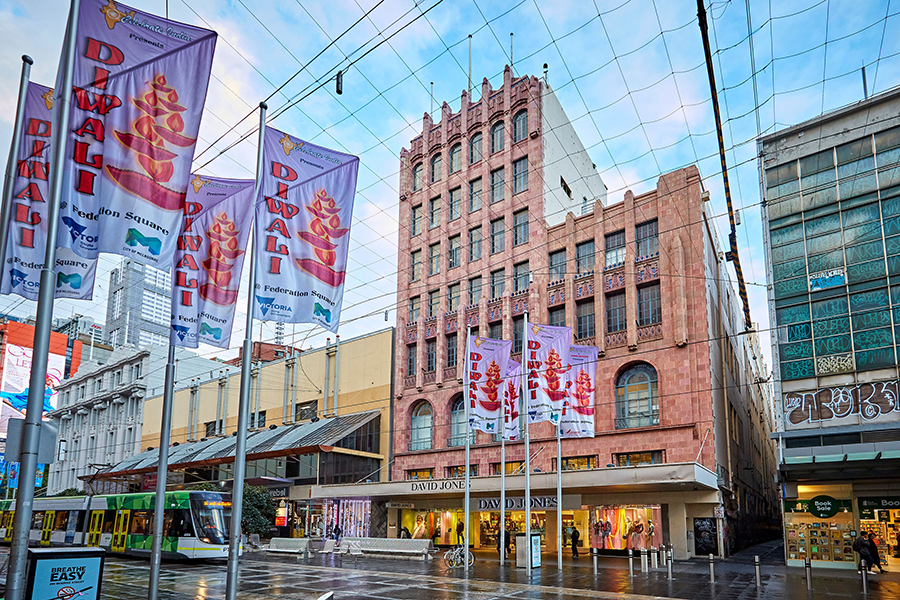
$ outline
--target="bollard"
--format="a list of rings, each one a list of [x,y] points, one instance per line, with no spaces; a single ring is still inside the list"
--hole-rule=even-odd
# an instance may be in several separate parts
[[[651,569],[658,569],[658,549],[652,547],[650,552],[651,564]]]
[[[640,556],[641,564],[641,572],[644,573],[648,571],[648,552],[646,548],[641,548],[641,558]]]
[[[660,549],[661,557],[661,562],[662,566],[666,566],[667,562],[667,555],[666,546],[665,544],[661,544]]]
[[[715,583],[714,566],[714,556],[711,552],[709,555],[709,565],[710,579],[710,583]]]
[[[811,561],[810,557],[806,557],[805,562],[806,581],[807,585],[807,590],[813,590],[812,582]]]
[[[628,557],[629,571],[629,575],[632,579],[634,576],[633,552],[633,550],[632,549],[628,549]]]
[[[868,593],[868,577],[867,579],[868,571],[868,567],[867,563],[865,559],[861,559],[860,563],[861,571],[862,583],[863,593],[866,594]]]
[[[598,573],[598,560],[599,550],[596,548],[592,548],[591,551],[593,562],[593,571],[596,576]]]
[[[761,577],[760,564],[760,560],[757,554],[754,558],[755,574],[756,586],[757,588],[761,587]]]
[[[670,582],[673,578],[673,567],[672,550],[668,548],[667,553],[667,569],[668,579]]]

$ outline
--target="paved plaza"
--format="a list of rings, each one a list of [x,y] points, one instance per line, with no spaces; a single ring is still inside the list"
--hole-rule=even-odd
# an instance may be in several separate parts
[[[633,599],[670,598],[712,600],[787,599],[830,600],[857,598],[876,600],[900,599],[900,575],[892,573],[871,578],[869,595],[863,596],[856,572],[815,572],[813,592],[807,592],[803,569],[787,569],[777,564],[778,546],[768,545],[746,551],[716,565],[716,583],[711,586],[706,561],[676,562],[673,581],[668,581],[664,569],[629,577],[626,560],[602,558],[596,576],[588,556],[577,563],[567,557],[562,571],[558,571],[555,556],[546,554],[543,568],[535,570],[530,580],[524,570],[508,566],[502,569],[489,553],[480,553],[467,581],[461,569],[447,569],[439,558],[429,562],[315,555],[310,559],[250,552],[241,559],[239,597],[246,600],[267,600],[273,598],[314,599],[331,590],[337,599],[392,600],[418,599],[455,600],[482,600],[608,598]],[[225,590],[225,563],[219,561],[199,563],[164,563],[160,589],[160,600],[185,600],[197,598],[223,598]],[[110,600],[134,600],[146,598],[149,564],[143,560],[111,558],[107,562],[101,597]],[[761,588],[755,588],[752,553],[765,556]]]

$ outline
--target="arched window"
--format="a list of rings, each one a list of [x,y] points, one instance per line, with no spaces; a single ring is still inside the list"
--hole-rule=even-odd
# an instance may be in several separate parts
[[[458,143],[451,147],[449,154],[449,173],[454,173],[460,171],[461,167],[461,145],[462,144]]]
[[[441,154],[437,154],[431,159],[430,168],[430,182],[433,183],[439,181],[441,177]]]
[[[426,401],[422,400],[412,409],[410,450],[426,450],[432,448],[432,435],[433,413],[431,405]]]
[[[473,164],[481,160],[482,156],[482,133],[476,133],[469,139],[469,165]]]
[[[638,364],[629,368],[620,375],[617,381],[616,392],[616,421],[615,425],[617,429],[652,426],[659,424],[659,402],[657,372],[653,367],[647,364]]]
[[[422,187],[423,179],[422,180],[423,172],[423,165],[420,163],[413,168],[412,192],[418,191]]]
[[[491,129],[490,140],[490,148],[491,154],[495,153],[504,149],[504,123],[501,121],[494,124]]]
[[[526,138],[528,134],[528,126],[527,122],[528,120],[527,109],[523,109],[514,116],[513,121],[513,143],[518,142]]]
[[[461,446],[465,445],[465,437],[468,427],[465,418],[465,408],[463,396],[459,396],[451,403],[450,424],[450,437],[448,446]]]

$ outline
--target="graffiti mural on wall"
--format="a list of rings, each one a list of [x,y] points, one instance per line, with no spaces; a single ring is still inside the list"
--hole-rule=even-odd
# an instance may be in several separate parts
[[[850,386],[826,388],[814,392],[798,393],[791,392],[784,395],[784,407],[786,426],[796,426],[825,422],[859,416],[866,421],[871,421],[895,412],[900,413],[900,397],[898,397],[898,380],[867,383]]]

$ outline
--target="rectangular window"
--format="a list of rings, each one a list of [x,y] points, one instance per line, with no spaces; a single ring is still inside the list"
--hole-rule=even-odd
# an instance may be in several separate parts
[[[503,333],[502,320],[501,322],[491,323],[489,326],[489,338],[499,340],[503,339]]]
[[[566,250],[563,249],[549,253],[549,278],[550,282],[558,281],[564,278],[566,273]]]
[[[413,282],[418,281],[421,277],[421,268],[422,254],[421,250],[417,250],[410,253],[410,281]]]
[[[422,205],[412,206],[411,217],[411,237],[419,235],[422,231]]]
[[[464,464],[459,466],[446,467],[448,478],[465,478],[465,468]],[[470,478],[471,477],[477,476],[477,464],[470,464],[469,469]]]
[[[482,252],[482,233],[481,226],[478,226],[469,230],[469,260],[470,262],[481,258]]]
[[[524,316],[513,317],[513,353],[519,353],[523,351],[524,337]]]
[[[528,190],[528,161],[527,157],[523,157],[513,162],[513,195]]]
[[[482,180],[480,177],[469,182],[469,213],[474,212],[480,209],[482,205]]]
[[[205,422],[205,437],[209,438],[210,437],[214,437],[216,434],[216,426],[217,422],[215,421]]]
[[[451,334],[447,336],[446,363],[446,368],[452,368],[457,366],[458,352],[458,339],[456,334]]]
[[[500,168],[490,173],[490,200],[492,204],[504,200],[505,194],[505,175],[504,168]]]
[[[527,208],[513,214],[514,222],[514,246],[525,244],[529,241],[529,215]]]
[[[595,318],[594,301],[592,299],[576,304],[576,339],[583,339],[595,336]]]
[[[409,299],[409,323],[414,323],[418,320],[420,313],[420,296],[416,296]]]
[[[605,235],[605,268],[611,268],[623,263],[625,259],[625,231],[621,231]]]
[[[641,224],[636,227],[636,254],[637,260],[658,255],[658,222],[655,218],[654,220]]]
[[[449,191],[449,200],[448,209],[449,213],[448,220],[452,221],[460,218],[461,212],[461,188],[456,188]]]
[[[583,275],[592,272],[594,268],[594,264],[595,246],[593,241],[588,241],[576,245],[576,275]]]
[[[656,283],[645,287],[638,288],[638,307],[639,325],[642,326],[661,322],[661,313],[660,284]]]
[[[529,288],[529,283],[530,273],[528,260],[527,261],[514,265],[514,292],[518,292],[526,290]]]
[[[523,471],[524,467],[524,461],[505,462],[505,473],[508,475],[519,473]],[[490,466],[492,475],[500,475],[501,466],[499,462],[497,463],[491,463]]]
[[[440,243],[429,245],[429,276],[434,275],[440,272]]]
[[[598,468],[598,464],[597,455],[591,456],[562,457],[562,470],[564,471],[583,470],[594,469]],[[556,460],[555,457],[552,461],[552,469],[556,471]]]
[[[421,469],[407,470],[407,480],[413,480],[434,479],[434,468],[419,468]]]
[[[431,339],[426,342],[426,366],[425,368],[426,372],[434,372],[436,369],[436,340]]]
[[[439,309],[440,299],[440,295],[439,290],[433,290],[428,293],[428,299],[427,316],[430,318],[436,316]]]
[[[501,269],[496,271],[491,272],[491,299],[499,299],[505,290],[505,269]]]
[[[407,368],[406,372],[407,376],[415,376],[417,367],[417,346],[414,344],[407,346]]]
[[[468,305],[472,306],[476,305],[480,302],[482,289],[482,279],[480,276],[469,279],[468,286]]]
[[[295,421],[303,421],[310,420],[317,416],[317,410],[318,402],[314,400],[308,402],[298,403],[295,408]]]
[[[436,228],[440,226],[440,207],[441,201],[440,197],[436,197],[431,199],[429,205],[430,209],[429,218],[429,228],[431,229]]]
[[[449,238],[448,249],[448,269],[459,267],[461,263],[461,235],[456,235]]]
[[[460,300],[461,286],[460,282],[459,283],[451,284],[448,288],[448,310],[452,312],[458,309]]]
[[[611,333],[626,330],[625,290],[619,292],[608,294],[606,298],[606,303],[607,321],[606,332]]]
[[[562,327],[566,325],[565,313],[565,309],[564,305],[559,307],[549,309],[548,314],[549,325],[554,326]]]
[[[622,453],[615,454],[615,464],[618,466],[633,466],[645,464],[659,464],[664,463],[663,451],[659,450],[655,451]]]
[[[250,426],[252,428],[264,428],[266,425],[266,411],[260,411],[257,413],[251,413]]]
[[[491,254],[495,254],[503,251],[505,247],[505,227],[504,218],[501,218],[491,221],[490,225],[491,243]]]

